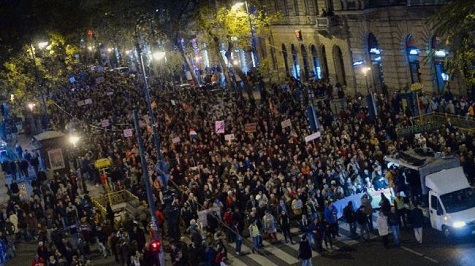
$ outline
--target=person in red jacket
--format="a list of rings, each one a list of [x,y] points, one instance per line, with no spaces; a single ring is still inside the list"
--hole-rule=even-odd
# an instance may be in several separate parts
[[[36,254],[32,261],[31,266],[44,266],[46,265],[44,259],[37,254]]]

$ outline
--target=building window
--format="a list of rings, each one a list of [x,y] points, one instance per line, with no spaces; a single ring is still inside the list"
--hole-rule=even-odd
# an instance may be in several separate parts
[[[315,45],[312,45],[311,48],[312,59],[313,65],[313,75],[315,79],[321,79],[322,77],[322,72],[319,61],[317,49],[316,49]]]
[[[282,46],[282,52],[284,61],[284,65],[285,67],[286,73],[289,73],[288,56],[287,50],[285,45],[283,43]]]
[[[292,44],[291,46],[292,58],[292,74],[296,79],[300,79],[300,66],[298,60],[298,55],[296,47]]]
[[[339,46],[334,46],[333,51],[333,56],[335,67],[337,83],[338,81],[342,86],[346,85],[346,77],[344,65],[343,57],[341,49]]]
[[[374,34],[369,32],[367,43],[368,41],[368,54],[370,59],[371,65],[372,86],[376,87],[376,91],[381,91],[383,87],[384,81],[383,71],[382,64],[382,51]]]
[[[420,50],[416,45],[414,39],[412,35],[408,35],[406,39],[406,50],[409,64],[411,80],[412,84],[421,82],[420,81],[420,63],[419,58]]]

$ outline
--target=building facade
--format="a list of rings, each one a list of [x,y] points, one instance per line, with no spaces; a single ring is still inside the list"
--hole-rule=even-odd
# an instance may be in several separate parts
[[[293,0],[266,0],[266,12],[281,12],[282,21],[273,25],[265,36],[261,39],[260,52],[271,58],[273,68],[283,80],[287,74],[295,76],[305,82],[317,78],[329,79],[332,84],[338,82],[350,92],[364,93],[368,90],[382,92],[384,84],[392,91],[406,88],[415,83],[422,83],[424,92],[439,93],[449,87],[453,90],[459,90],[457,82],[450,80],[444,69],[444,58],[450,55],[450,49],[443,46],[443,40],[434,34],[428,20],[445,1],[440,0]]]

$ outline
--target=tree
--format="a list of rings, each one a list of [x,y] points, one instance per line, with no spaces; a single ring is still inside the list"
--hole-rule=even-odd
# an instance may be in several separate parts
[[[439,36],[445,37],[447,45],[451,47],[451,52],[453,55],[447,58],[446,65],[449,72],[450,76],[459,75],[463,78],[464,86],[475,86],[475,1],[467,1],[459,0],[457,1],[452,1],[438,10],[432,17],[429,22],[433,25],[434,32]]]
[[[49,89],[58,88],[67,82],[69,73],[77,62],[75,56],[78,51],[78,47],[66,43],[63,37],[55,33],[50,33],[48,39],[48,44],[41,50],[37,44],[29,43],[22,45],[19,52],[5,60],[0,76],[4,80],[5,92],[15,94],[17,98],[34,98],[39,96],[42,92],[49,96]]]
[[[222,46],[225,50],[225,55],[228,61],[231,62],[231,55],[234,49],[242,49],[246,51],[251,51],[252,47],[251,42],[252,33],[262,36],[266,34],[266,30],[270,27],[271,23],[280,19],[280,13],[270,14],[263,11],[267,9],[263,6],[258,6],[257,3],[249,2],[249,6],[235,5],[231,7],[226,5],[218,6],[214,8],[209,6],[201,6],[198,18],[201,29],[211,42],[213,48],[219,59],[220,63],[223,68],[227,84],[231,88],[231,78],[225,62],[221,54]],[[239,75],[245,84],[245,89],[251,89],[240,67],[229,64],[234,71],[234,73]],[[259,9],[248,8],[256,5]]]

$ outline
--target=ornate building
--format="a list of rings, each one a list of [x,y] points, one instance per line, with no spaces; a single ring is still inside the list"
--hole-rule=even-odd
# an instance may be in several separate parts
[[[265,0],[267,12],[280,12],[283,18],[281,23],[272,25],[269,35],[260,38],[259,52],[270,58],[274,69],[283,80],[287,73],[306,81],[316,78],[329,78],[334,85],[337,81],[347,88],[348,92],[364,92],[368,89],[375,89],[380,93],[384,83],[392,90],[397,90],[418,82],[422,83],[425,92],[442,92],[450,79],[445,72],[443,64],[444,59],[450,52],[448,48],[443,46],[439,36],[435,36],[427,19],[446,1],[442,0]],[[459,86],[451,80],[450,86],[453,89]]]

